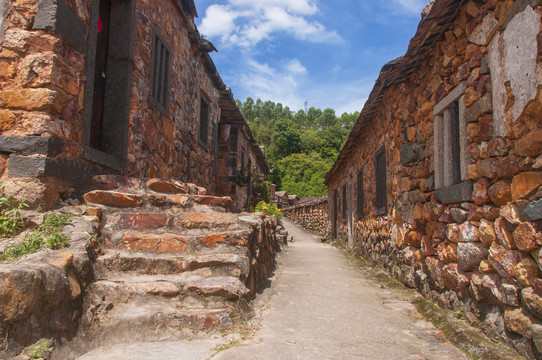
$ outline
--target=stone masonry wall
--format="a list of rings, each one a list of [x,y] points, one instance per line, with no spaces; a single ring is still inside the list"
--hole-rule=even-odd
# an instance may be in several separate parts
[[[327,197],[315,199],[305,204],[301,199],[301,204],[284,209],[284,216],[288,219],[305,228],[313,233],[326,238],[329,234],[328,227],[328,202]]]
[[[127,107],[126,131],[114,134],[113,142],[126,143],[118,159],[112,162],[110,154],[90,150],[85,130],[88,120],[85,115],[93,103],[86,103],[92,91],[85,91],[87,67],[94,55],[90,48],[91,30],[95,28],[93,10],[94,0],[13,0],[7,7],[2,24],[0,63],[0,173],[5,184],[12,167],[17,170],[9,175],[19,182],[32,182],[31,178],[39,177],[41,182],[33,187],[43,187],[57,199],[59,192],[68,197],[74,184],[97,173],[109,173],[114,170],[130,176],[174,178],[206,187],[211,193],[215,193],[216,157],[213,153],[214,129],[218,126],[219,92],[213,70],[202,52],[191,37],[196,31],[191,15],[183,13],[176,1],[161,1],[147,0],[135,2],[133,42],[133,57],[119,60],[132,64],[131,92]],[[171,49],[169,102],[166,115],[149,103],[151,76],[151,52],[152,36],[156,29]],[[202,97],[209,105],[209,134],[207,143],[198,142],[200,101]],[[36,150],[37,137],[53,137],[60,140],[56,146]],[[45,22],[38,9],[47,6],[57,9],[50,24]],[[114,46],[131,48],[128,32],[123,43]],[[14,137],[17,146],[6,145],[9,137]],[[120,91],[107,92],[118,97],[126,92]],[[57,180],[64,175],[68,176],[67,184]],[[15,193],[20,196],[22,184],[17,184]]]
[[[419,65],[405,81],[383,89],[380,102],[370,116],[370,122],[359,135],[363,140],[345,157],[327,180],[331,223],[333,219],[333,195],[338,192],[337,238],[349,238],[352,246],[393,273],[404,283],[437,300],[441,306],[462,310],[468,320],[478,323],[488,335],[515,347],[526,358],[540,358],[542,354],[542,236],[542,130],[541,61],[540,50],[542,6],[536,1],[470,1],[463,6],[425,56],[418,58]],[[441,172],[450,155],[442,152],[446,145],[434,136],[440,132],[442,104],[455,97],[459,100],[461,163],[461,178],[458,184],[446,186],[438,182],[448,182],[451,175]],[[387,209],[384,215],[377,215],[375,208],[375,152],[385,144]],[[363,217],[358,219],[356,181],[359,170],[363,170]],[[381,79],[389,78],[396,65],[387,64],[381,74]],[[450,1],[435,2],[433,10],[438,11]],[[422,22],[418,31],[430,31]],[[347,198],[343,198],[343,185],[347,187]],[[345,200],[347,213],[342,215]],[[352,222],[353,234],[348,229]]]

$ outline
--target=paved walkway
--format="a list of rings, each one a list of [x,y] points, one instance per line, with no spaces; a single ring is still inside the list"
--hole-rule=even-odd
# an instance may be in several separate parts
[[[276,276],[271,287],[262,295],[262,299],[268,299],[260,321],[261,329],[248,346],[230,348],[213,356],[212,360],[255,359],[262,360],[315,359],[417,359],[467,359],[464,354],[449,344],[439,341],[436,336],[438,331],[430,324],[420,320],[411,304],[396,297],[389,291],[380,287],[365,276],[342,255],[338,249],[318,241],[310,234],[288,221],[284,221],[286,228],[296,241],[281,254]]]

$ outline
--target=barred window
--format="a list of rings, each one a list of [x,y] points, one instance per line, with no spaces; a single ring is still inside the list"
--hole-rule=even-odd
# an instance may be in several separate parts
[[[343,220],[346,220],[347,218],[347,199],[346,201],[347,196],[347,192],[346,185],[343,185],[342,192],[342,216]]]
[[[364,203],[363,182],[363,170],[360,170],[357,175],[357,215],[358,219],[359,219],[363,218],[364,214]]]
[[[375,168],[376,190],[376,206],[375,211],[376,215],[382,215],[386,214],[387,210],[387,200],[386,177],[386,163],[385,146],[382,146],[375,154]]]
[[[154,28],[153,33],[153,40],[151,58],[152,56],[151,75],[151,89],[150,102],[155,106],[163,113],[167,116],[168,114],[170,79],[170,59],[171,49],[158,30],[159,29]]]

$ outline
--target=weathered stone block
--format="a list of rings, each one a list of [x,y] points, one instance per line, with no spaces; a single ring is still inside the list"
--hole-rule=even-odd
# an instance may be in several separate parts
[[[531,202],[520,209],[519,214],[521,220],[524,221],[529,221],[533,222],[535,221],[542,220],[542,199],[539,200]]]
[[[94,203],[109,206],[126,208],[127,207],[139,207],[142,203],[142,199],[138,196],[133,194],[129,194],[112,191],[95,190],[87,193],[83,197],[84,201],[90,203]]]
[[[499,274],[501,276],[506,279],[510,279],[514,277],[514,269],[516,265],[528,256],[523,253],[518,251],[508,250],[502,246],[496,243],[493,243],[489,251],[490,254],[488,258],[491,264]]]
[[[485,245],[489,247],[490,247],[492,243],[496,240],[496,235],[494,229],[494,222],[485,219],[481,219],[479,229],[479,233],[481,242]]]
[[[512,200],[515,201],[526,197],[535,192],[542,184],[542,172],[525,172],[518,175],[513,178],[511,186],[511,190]]]
[[[488,194],[492,202],[496,205],[500,206],[505,205],[512,200],[511,189],[511,183],[507,180],[500,180],[491,186],[488,191]]]
[[[534,157],[539,156],[542,151],[542,129],[539,129],[529,132],[515,143],[516,153],[521,156],[529,156]]]
[[[514,275],[515,277],[523,287],[532,287],[533,281],[540,276],[540,272],[538,268],[537,263],[531,258],[525,258],[517,264],[514,268]]]
[[[516,229],[513,234],[514,241],[518,249],[523,251],[530,252],[542,246],[542,233],[536,230],[536,228],[529,222],[522,222]]]
[[[481,261],[487,257],[488,253],[488,247],[481,243],[462,243],[464,242],[458,244],[457,250],[457,254],[459,270],[464,272],[469,271],[475,270],[479,265]]]
[[[147,181],[147,186],[151,189],[155,191],[168,193],[187,194],[188,192],[188,186],[180,181],[170,180],[164,180],[154,178],[156,179],[151,179]]]
[[[128,250],[141,250],[165,252],[180,253],[185,252],[188,242],[185,237],[175,234],[146,234],[134,231],[130,231],[125,233],[119,243],[120,248]]]
[[[20,155],[32,155],[37,154],[51,156],[57,156],[62,150],[62,143],[60,140],[53,137],[43,136],[4,136],[0,135],[0,152],[14,153]]]
[[[473,185],[472,181],[467,181],[436,190],[435,194],[438,200],[445,204],[460,203],[465,202],[472,201]]]
[[[108,217],[105,228],[107,230],[118,230],[122,229],[141,230],[154,230],[166,227],[169,223],[170,219],[169,215],[165,213],[120,213]]]
[[[491,12],[483,18],[482,22],[477,25],[474,30],[469,36],[469,41],[475,44],[483,46],[487,46],[491,40],[498,30],[498,26],[499,22]]]
[[[61,98],[58,92],[53,90],[42,88],[37,89],[29,89],[7,90],[0,91],[0,107],[11,109],[17,109],[31,111],[51,111],[56,113],[60,113],[63,106]]]
[[[521,295],[526,308],[533,314],[540,319],[542,319],[542,296],[534,292],[533,288],[528,287],[528,288],[523,289]]]
[[[176,219],[176,223],[180,226],[185,227],[190,229],[195,228],[209,228],[226,227],[238,223],[238,217],[233,214],[229,213],[191,213],[189,214],[185,214],[181,216]]]
[[[405,165],[407,164],[418,160],[418,155],[415,151],[414,148],[414,144],[410,142],[403,144],[400,149],[400,154],[401,164]]]

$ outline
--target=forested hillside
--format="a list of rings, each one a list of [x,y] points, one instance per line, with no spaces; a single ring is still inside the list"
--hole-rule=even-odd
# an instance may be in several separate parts
[[[255,138],[261,145],[265,146],[265,151],[273,171],[268,180],[276,184],[278,190],[284,190],[289,194],[295,194],[301,197],[326,195],[326,188],[323,182],[324,176],[334,162],[352,127],[359,116],[359,112],[351,114],[343,113],[339,118],[333,109],[327,109],[323,110],[312,107],[307,110],[301,110],[294,112],[280,103],[275,103],[270,101],[254,100],[250,97],[243,103],[239,102],[240,107],[249,124]]]

